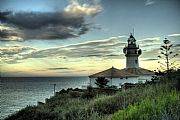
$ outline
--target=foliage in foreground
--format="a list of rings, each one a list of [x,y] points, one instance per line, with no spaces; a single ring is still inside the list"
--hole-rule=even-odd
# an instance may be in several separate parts
[[[180,108],[180,94],[174,91],[172,91],[172,92],[152,98],[148,97],[144,100],[133,105],[127,106],[129,107],[124,110],[121,110],[113,115],[112,120],[179,120],[180,118],[180,112],[179,114]]]

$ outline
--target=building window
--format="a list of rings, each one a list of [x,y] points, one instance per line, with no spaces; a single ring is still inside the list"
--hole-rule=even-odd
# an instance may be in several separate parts
[[[138,60],[135,60],[135,63],[138,63]]]

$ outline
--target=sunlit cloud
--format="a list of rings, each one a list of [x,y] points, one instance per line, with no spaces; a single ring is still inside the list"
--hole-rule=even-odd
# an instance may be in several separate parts
[[[61,46],[56,48],[52,48],[40,50],[23,56],[25,59],[30,58],[39,58],[50,57],[71,58],[88,57],[101,57],[112,56],[110,55],[115,56],[117,51],[114,50],[117,49],[120,47],[124,46],[127,43],[119,41],[120,37],[113,37],[103,40],[98,40],[90,41],[82,43],[74,44],[65,46]]]
[[[20,41],[20,42],[24,41],[23,38],[16,36],[9,36],[5,38],[2,38],[1,42],[2,41]]]
[[[64,10],[65,12],[72,15],[73,16],[79,17],[84,16],[94,16],[98,14],[100,11],[101,13],[102,7],[99,5],[94,5],[82,4],[82,5],[80,4],[76,1],[72,1],[70,5],[67,6]]]
[[[3,59],[5,62],[10,61],[19,61],[28,59],[33,58],[31,59],[49,58],[53,58],[65,60],[69,59],[84,58],[94,58],[113,59],[124,59],[124,55],[121,51],[126,44],[127,37],[125,36],[117,36],[115,37],[111,37],[106,39],[89,41],[80,43],[63,46],[38,50],[39,49],[32,48],[28,46],[8,45],[7,47],[9,48],[2,48],[1,51],[1,55],[3,55]],[[159,52],[159,47],[162,43],[159,41],[154,43],[145,41],[152,39],[150,38],[146,38],[142,40],[144,41],[140,41],[140,47],[143,51],[143,53],[140,58],[145,58],[154,59],[158,56]],[[173,48],[177,51],[178,47],[177,48],[178,44],[175,44]],[[158,37],[159,38],[154,37],[153,40],[156,41],[160,38]]]
[[[150,38],[145,38],[142,40],[160,40],[161,37],[152,37]]]
[[[1,32],[3,30],[12,30],[14,29],[10,27],[2,24],[1,22],[0,24],[0,28]]]
[[[28,46],[14,45],[8,45],[7,48],[1,48],[1,54],[5,62],[9,61],[13,61],[13,57],[14,58],[14,62],[18,60],[23,60],[31,58],[58,58],[62,59],[73,58],[89,57],[88,58],[92,57],[96,57],[101,58],[106,57],[107,59],[112,58],[122,58],[122,54],[118,53],[120,46],[122,49],[125,45],[127,43],[122,41],[125,41],[121,39],[126,39],[126,37],[124,36],[118,36],[116,37],[111,37],[107,39],[101,40],[88,41],[88,42],[73,44],[65,46],[55,47],[57,48],[51,48],[39,50],[32,48]]]
[[[29,46],[24,46],[16,44],[7,44],[6,47],[2,48],[0,48],[1,54],[1,55],[5,55],[18,54],[24,52],[28,50],[35,50],[35,49]]]
[[[36,50],[36,49],[29,46],[25,46],[16,44],[8,44],[4,47],[0,48],[0,50],[1,62],[5,62],[11,64],[13,64],[19,62],[18,60],[22,60],[23,58],[23,54],[27,54],[32,52]]]
[[[16,28],[12,27],[12,26],[7,24],[3,25],[4,24],[0,23],[0,40],[3,41],[23,41],[23,39],[22,38],[18,36],[18,31],[17,33]]]
[[[180,36],[180,34],[171,34],[167,36],[171,37],[176,37]]]
[[[142,43],[141,42],[140,47],[144,47],[145,48],[155,46],[153,47],[158,46],[160,46],[162,44],[159,42],[157,43]]]

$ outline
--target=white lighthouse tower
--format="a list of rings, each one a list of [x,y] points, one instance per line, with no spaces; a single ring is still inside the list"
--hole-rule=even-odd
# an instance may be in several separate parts
[[[125,46],[124,50],[123,48],[123,51],[126,57],[126,68],[139,68],[139,63],[138,58],[140,54],[141,56],[142,52],[140,48],[139,50],[139,46],[136,45],[136,40],[132,34],[131,34],[129,38],[128,39],[128,46]]]

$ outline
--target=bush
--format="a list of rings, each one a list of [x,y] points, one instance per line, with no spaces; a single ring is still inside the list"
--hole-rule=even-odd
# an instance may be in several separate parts
[[[89,99],[93,98],[96,94],[91,86],[88,86],[87,89],[88,90],[84,92],[81,97],[84,98]]]
[[[63,89],[58,93],[61,94],[66,94],[68,92],[64,89]]]
[[[49,111],[38,109],[37,107],[33,106],[27,106],[27,107],[21,110],[15,114],[12,115],[5,119],[6,120],[57,120],[57,115],[52,113]]]
[[[104,88],[107,87],[107,83],[110,82],[104,77],[98,77],[96,80],[95,84],[100,88]]]
[[[79,97],[83,94],[82,92],[74,91],[70,91],[69,94],[72,95],[70,96],[74,98]]]

